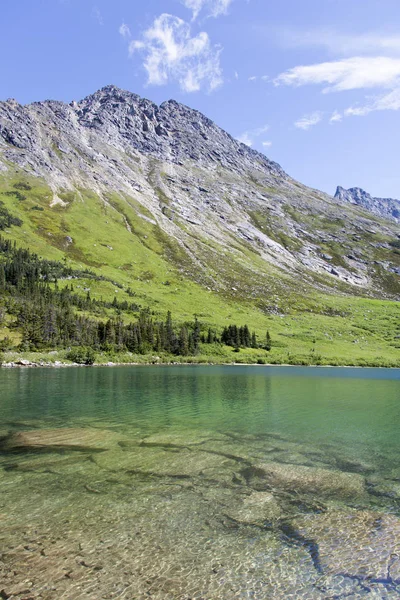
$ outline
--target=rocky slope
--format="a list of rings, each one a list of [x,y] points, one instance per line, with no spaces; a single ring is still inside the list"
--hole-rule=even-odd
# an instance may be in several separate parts
[[[335,198],[304,186],[290,178],[279,165],[237,141],[200,113],[171,100],[159,106],[130,92],[109,85],[81,101],[68,104],[48,100],[23,106],[12,100],[0,103],[0,199],[9,209],[21,215],[31,246],[43,252],[43,241],[72,260],[100,268],[108,268],[104,247],[115,250],[106,233],[110,217],[119,224],[121,231],[120,259],[115,259],[115,268],[135,271],[133,254],[122,241],[127,235],[146,252],[158,252],[171,268],[210,291],[221,291],[238,298],[257,299],[268,295],[277,301],[292,291],[301,294],[315,290],[374,295],[389,298],[399,298],[400,255],[398,251],[399,229],[397,222],[369,215],[346,197]],[[85,210],[90,222],[89,226],[78,220]],[[149,278],[158,277],[158,270],[146,269]],[[89,236],[94,239],[89,250],[87,243]]]
[[[388,198],[375,198],[360,188],[351,188],[347,190],[338,185],[335,195],[335,198],[345,202],[359,206],[383,218],[392,219],[398,223],[400,222],[400,200]]]

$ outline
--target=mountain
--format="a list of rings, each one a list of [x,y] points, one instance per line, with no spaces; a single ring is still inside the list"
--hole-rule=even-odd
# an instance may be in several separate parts
[[[12,99],[0,103],[0,227],[3,236],[49,260],[61,261],[81,273],[91,270],[98,280],[77,279],[75,288],[101,298],[131,298],[161,314],[171,309],[180,321],[200,315],[205,323],[221,326],[232,318],[246,320],[256,328],[269,324],[281,337],[282,348],[287,346],[284,335],[290,319],[299,319],[297,343],[307,348],[319,318],[325,340],[332,336],[323,324],[326,317],[352,315],[364,320],[361,298],[398,300],[400,296],[399,226],[395,221],[376,216],[344,198],[335,198],[294,181],[278,164],[234,139],[204,115],[172,100],[157,105],[130,92],[109,85],[80,101],[68,103],[48,100],[24,106]],[[352,343],[354,336],[343,329],[342,339]],[[385,309],[390,313],[398,307],[390,301]],[[369,310],[379,310],[372,299]]]
[[[383,218],[389,219],[393,219],[395,222],[400,223],[400,200],[388,198],[375,198],[360,188],[351,188],[347,190],[339,186],[338,186],[334,197],[339,200],[357,205]]]

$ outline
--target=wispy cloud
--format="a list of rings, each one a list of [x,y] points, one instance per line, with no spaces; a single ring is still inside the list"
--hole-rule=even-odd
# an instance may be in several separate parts
[[[248,130],[244,132],[235,139],[251,147],[257,139],[269,130],[269,125],[265,125],[251,130]]]
[[[254,144],[253,140],[250,136],[249,132],[245,132],[235,138],[238,140],[238,141],[250,147]]]
[[[395,110],[394,111],[400,110],[400,86],[388,93],[377,97],[369,101],[367,104],[359,106],[354,106],[347,108],[344,112],[344,116],[348,117],[351,116],[365,116],[375,111]]]
[[[282,45],[289,48],[304,47],[313,47],[324,48],[327,52],[336,56],[354,56],[370,54],[375,55],[395,55],[400,54],[400,35],[391,35],[386,32],[368,32],[360,34],[354,33],[349,34],[329,29],[321,29],[305,31],[300,31],[284,29],[279,32],[279,40]]]
[[[131,56],[139,52],[144,58],[143,66],[147,72],[147,83],[154,85],[163,85],[173,81],[177,82],[182,90],[188,92],[194,92],[204,88],[212,91],[222,84],[222,70],[220,64],[220,56],[221,48],[211,44],[208,34],[204,31],[192,37],[190,25],[178,17],[164,13],[155,19],[151,27],[143,32],[141,40],[132,40],[129,45],[129,52]]]
[[[343,117],[343,116],[339,111],[335,110],[330,118],[329,122],[332,124],[333,123],[342,121]]]
[[[323,117],[323,113],[319,111],[315,112],[304,116],[294,123],[295,127],[303,130],[307,130],[311,127],[316,125],[321,121]]]
[[[92,7],[92,14],[97,23],[102,26],[104,23],[102,15],[98,7],[96,5]]]
[[[259,80],[264,81],[269,81],[270,79],[270,77],[266,75],[262,75],[264,76],[252,76],[248,78],[248,81],[255,81]]]
[[[182,4],[192,11],[192,15],[193,21],[199,16],[200,12],[204,10],[206,16],[217,17],[222,15],[227,14],[228,9],[233,0],[181,0]]]
[[[123,22],[119,28],[119,32],[122,37],[126,39],[132,38],[131,37],[131,33],[130,29],[128,25],[124,23]]]
[[[266,148],[271,147],[272,145],[272,141],[263,141],[262,144],[263,147]]]
[[[368,88],[390,87],[399,82],[400,74],[400,58],[380,57],[355,57],[336,61],[327,62],[304,66],[297,66],[279,75],[274,81],[275,85],[281,85],[296,86],[329,84],[323,90],[323,92],[341,91]]]
[[[274,80],[274,84],[296,87],[307,85],[323,85],[322,93],[333,92],[341,92],[354,90],[380,89],[381,93],[359,105],[349,107],[342,114],[336,111],[330,119],[330,123],[339,121],[345,116],[365,116],[374,111],[393,110],[400,110],[400,58],[379,56],[380,57],[357,57],[305,66],[297,66],[281,74]]]

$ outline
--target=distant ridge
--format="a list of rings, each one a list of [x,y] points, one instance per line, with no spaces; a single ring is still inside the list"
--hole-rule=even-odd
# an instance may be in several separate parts
[[[340,186],[338,186],[334,197],[339,200],[355,204],[381,217],[392,219],[397,222],[400,222],[400,200],[389,198],[379,198],[373,197],[362,189],[357,187],[351,188],[347,190]]]

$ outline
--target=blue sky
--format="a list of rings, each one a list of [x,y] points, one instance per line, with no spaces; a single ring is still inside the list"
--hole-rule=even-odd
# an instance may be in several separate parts
[[[49,98],[67,101],[77,100],[110,83],[135,92],[158,103],[173,98],[203,112],[230,133],[280,163],[289,174],[309,185],[333,194],[337,185],[362,187],[374,195],[400,197],[399,141],[400,123],[400,4],[398,0],[189,0],[1,0],[1,30],[0,99],[12,97],[23,103]]]

